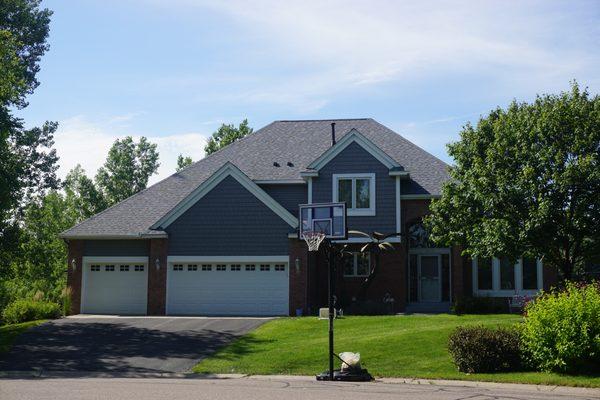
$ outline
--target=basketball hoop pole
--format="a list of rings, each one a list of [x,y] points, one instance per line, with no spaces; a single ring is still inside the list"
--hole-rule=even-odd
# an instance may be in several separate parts
[[[334,287],[335,255],[333,250],[333,246],[330,240],[327,240],[326,246],[327,245],[329,254],[328,283],[329,289],[328,287],[329,327],[329,377],[330,381],[334,381],[334,312]]]

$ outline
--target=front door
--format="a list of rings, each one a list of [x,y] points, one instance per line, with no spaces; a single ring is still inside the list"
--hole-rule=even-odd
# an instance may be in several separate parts
[[[441,301],[441,260],[439,255],[418,255],[418,270],[419,284],[420,288],[419,293],[420,301],[425,302],[437,302]]]

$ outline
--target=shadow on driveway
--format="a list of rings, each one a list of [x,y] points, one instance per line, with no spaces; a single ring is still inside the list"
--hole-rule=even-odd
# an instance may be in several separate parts
[[[136,374],[186,372],[199,361],[233,340],[266,322],[264,319],[174,318],[71,318],[51,321],[31,329],[20,336],[9,352],[0,357],[0,371],[33,371],[37,370],[84,373],[89,372],[99,372],[112,373],[124,372]]]

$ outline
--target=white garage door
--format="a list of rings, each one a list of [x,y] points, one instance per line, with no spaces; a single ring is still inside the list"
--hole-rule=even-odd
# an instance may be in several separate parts
[[[288,315],[289,311],[288,289],[289,285],[287,262],[211,262],[194,261],[194,262],[169,263],[167,278],[167,313],[173,315],[224,315],[259,316]]]
[[[146,262],[96,262],[84,262],[82,297],[82,313],[95,314],[112,314],[143,315],[147,314],[147,290],[148,274]]]

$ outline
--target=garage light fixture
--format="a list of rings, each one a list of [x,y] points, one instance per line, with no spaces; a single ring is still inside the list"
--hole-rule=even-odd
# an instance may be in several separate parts
[[[300,260],[301,259],[297,258],[296,257],[295,262],[296,273],[299,273],[300,271]]]
[[[155,266],[157,271],[161,270],[160,269],[160,262],[159,258],[156,258],[155,261]]]
[[[74,257],[71,261],[72,271],[76,271],[77,266],[76,261],[76,260]]]

